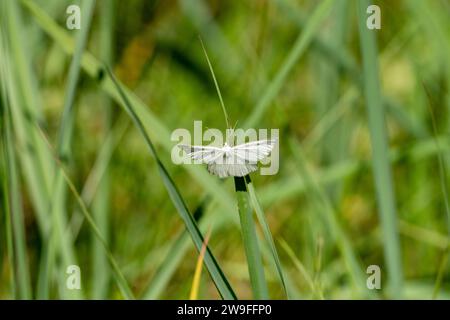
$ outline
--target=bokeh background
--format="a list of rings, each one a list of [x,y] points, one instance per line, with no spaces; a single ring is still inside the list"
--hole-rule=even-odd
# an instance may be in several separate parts
[[[123,101],[102,66],[107,65],[135,98],[133,103],[162,161],[205,235],[211,229],[209,246],[238,298],[253,298],[241,234],[233,182],[208,175],[204,166],[193,169],[172,164],[170,132],[177,128],[193,129],[193,120],[202,120],[205,127],[226,129],[220,104],[199,38],[203,39],[233,125],[238,127],[279,128],[280,170],[275,176],[251,175],[278,251],[290,296],[297,299],[416,298],[450,298],[448,239],[450,230],[447,182],[450,117],[449,109],[450,55],[449,1],[439,0],[374,1],[381,9],[381,30],[369,30],[358,25],[369,16],[359,7],[369,3],[348,0],[328,1],[260,0],[240,1],[196,0],[135,0],[129,1],[101,0],[95,4],[81,63],[74,68],[81,31],[66,29],[67,7],[72,4],[81,5],[84,28],[90,1],[60,0],[1,0],[1,134],[0,299],[29,298],[107,298],[124,299],[103,248],[81,212],[76,196],[63,179],[58,181],[56,154],[86,205],[134,296],[141,299],[187,299],[192,289],[195,267],[199,256],[162,181],[144,138],[123,108]],[[286,298],[264,236],[255,217],[271,299]],[[207,271],[203,268],[197,298],[214,299],[221,298]],[[81,290],[66,289],[66,267],[73,264],[81,268]],[[381,290],[366,289],[367,266],[378,265],[381,269]],[[66,123],[62,112],[67,104],[74,106]]]

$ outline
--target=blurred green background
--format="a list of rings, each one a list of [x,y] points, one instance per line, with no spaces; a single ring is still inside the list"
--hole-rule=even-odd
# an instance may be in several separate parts
[[[209,247],[239,299],[252,297],[232,178],[221,181],[207,174],[206,168],[172,164],[170,132],[177,128],[193,129],[193,120],[202,120],[204,127],[225,129],[223,115],[199,37],[204,41],[233,126],[280,129],[280,171],[272,176],[251,175],[276,245],[291,299],[417,298],[450,298],[448,239],[450,230],[447,182],[450,118],[450,43],[449,2],[444,0],[374,1],[381,9],[381,30],[368,30],[365,26],[367,1],[327,1],[261,0],[239,1],[199,0],[149,1],[1,0],[0,12],[1,44],[0,48],[1,120],[0,299],[28,298],[124,298],[104,250],[81,211],[76,197],[64,180],[58,180],[56,154],[87,207],[135,298],[147,299],[187,299],[192,288],[198,254],[161,180],[155,160],[150,156],[145,140],[122,107],[123,102],[103,67],[106,63],[133,97],[132,101],[161,159],[204,234],[211,228]],[[261,228],[257,224],[270,298],[286,299]],[[204,267],[197,298],[216,299],[221,297]],[[66,29],[67,7],[72,4],[81,5],[81,30]],[[66,267],[73,264],[81,268],[81,290],[66,289]],[[381,290],[366,289],[367,266],[378,265],[381,269]],[[65,119],[63,109],[72,110]],[[89,9],[93,10],[89,26]]]

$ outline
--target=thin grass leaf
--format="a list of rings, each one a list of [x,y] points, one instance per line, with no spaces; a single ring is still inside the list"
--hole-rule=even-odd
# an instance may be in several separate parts
[[[178,3],[182,12],[193,24],[196,28],[198,33],[201,34],[210,45],[216,55],[220,58],[220,62],[227,65],[227,67],[224,71],[228,79],[234,79],[237,74],[242,71],[244,65],[240,59],[236,59],[239,55],[236,49],[232,47],[232,45],[222,30],[220,25],[215,20],[214,14],[208,2],[204,0],[198,0],[194,2],[187,0],[178,0]]]
[[[204,241],[203,237],[196,224],[175,184],[164,166],[160,160],[152,143],[141,121],[135,112],[127,96],[109,69],[106,69],[122,99],[122,103],[125,109],[132,119],[138,129],[143,136],[149,149],[150,153],[156,161],[160,175],[172,201],[177,210],[184,222],[198,251],[200,251]],[[236,299],[236,296],[229,283],[208,247],[207,249],[204,260],[208,270],[219,292],[224,299]]]
[[[219,86],[214,73],[213,68],[202,40],[200,36],[199,38],[200,42],[210,70],[214,83],[220,102],[225,119],[226,125],[226,129],[231,128],[229,120],[229,117],[226,109],[224,103]]]
[[[368,0],[358,1],[358,20],[363,67],[363,75],[365,102],[367,108],[370,134],[372,145],[372,156],[375,184],[379,208],[378,211],[383,232],[383,240],[384,252],[387,269],[390,288],[393,297],[397,298],[401,298],[403,278],[400,243],[398,234],[396,204],[389,158],[388,157],[388,142],[387,131],[384,119],[384,110],[381,98],[380,84],[378,74],[377,43],[376,45],[375,31],[367,29],[366,22],[367,17],[366,10],[370,4]]]
[[[96,196],[93,202],[92,211],[93,217],[106,241],[109,239],[109,222],[110,196],[110,180],[109,173],[107,169],[110,157],[105,159],[105,169],[99,184]],[[103,299],[107,297],[109,285],[110,272],[106,256],[103,251],[100,244],[93,238],[91,251],[92,257],[92,297],[95,299]],[[106,2],[101,2],[100,31],[100,48],[102,55],[102,59],[108,64],[112,64],[113,48],[113,33],[115,29],[115,25],[114,21],[115,17],[116,1],[111,0]],[[102,103],[104,108],[103,117],[104,124],[103,133],[103,137],[106,138],[102,148],[106,149],[105,154],[112,154],[113,145],[111,139],[108,139],[108,133],[111,129],[111,109],[112,111],[111,99],[102,92]]]
[[[261,206],[257,197],[255,189],[252,182],[248,182],[247,187],[248,191],[252,205],[255,211],[260,225],[261,225],[263,233],[267,243],[269,244],[270,251],[276,267],[278,275],[285,293],[289,300],[289,292],[287,289],[284,276],[282,267],[274,241],[264,212]]]
[[[96,1],[84,1],[81,14],[83,17],[81,29],[77,35],[76,45],[73,57],[70,65],[61,122],[57,138],[56,152],[59,158],[66,162],[70,157],[70,147],[73,131],[73,125],[75,117],[74,110],[74,103],[80,71],[82,55],[87,42],[92,17]],[[52,197],[53,201],[50,204],[50,209],[52,220],[52,231],[50,240],[58,244],[61,248],[60,252],[64,268],[70,265],[77,265],[76,255],[72,246],[72,240],[70,234],[66,232],[67,220],[67,211],[65,205],[65,200],[66,194],[64,178],[61,171],[56,165],[52,186]],[[64,295],[79,297],[82,296],[81,290],[67,290],[64,282],[65,274],[61,272],[61,278],[58,282],[60,286],[59,291]],[[56,257],[50,257],[53,262]]]

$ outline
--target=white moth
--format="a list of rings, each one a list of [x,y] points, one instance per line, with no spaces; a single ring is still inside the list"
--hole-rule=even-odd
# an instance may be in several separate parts
[[[200,160],[201,163],[207,164],[207,168],[209,172],[222,178],[230,176],[242,177],[258,169],[257,162],[268,156],[271,152],[275,144],[275,140],[259,140],[235,146],[231,146],[225,143],[223,147],[203,146],[178,145],[182,150],[186,152],[191,159],[196,160]]]

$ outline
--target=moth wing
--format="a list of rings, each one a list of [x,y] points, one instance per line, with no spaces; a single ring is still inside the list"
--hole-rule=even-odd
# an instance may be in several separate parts
[[[222,157],[224,152],[221,148],[210,146],[194,146],[179,144],[178,147],[179,147],[184,151],[185,151],[190,158],[194,160],[201,160],[202,163],[204,163],[208,164],[212,162],[216,161],[216,159]]]
[[[233,153],[236,158],[235,162],[240,161],[236,159],[238,159],[245,162],[245,163],[256,164],[256,163],[269,155],[273,149],[274,145],[276,141],[274,140],[258,140],[260,141],[255,141],[233,147]]]

